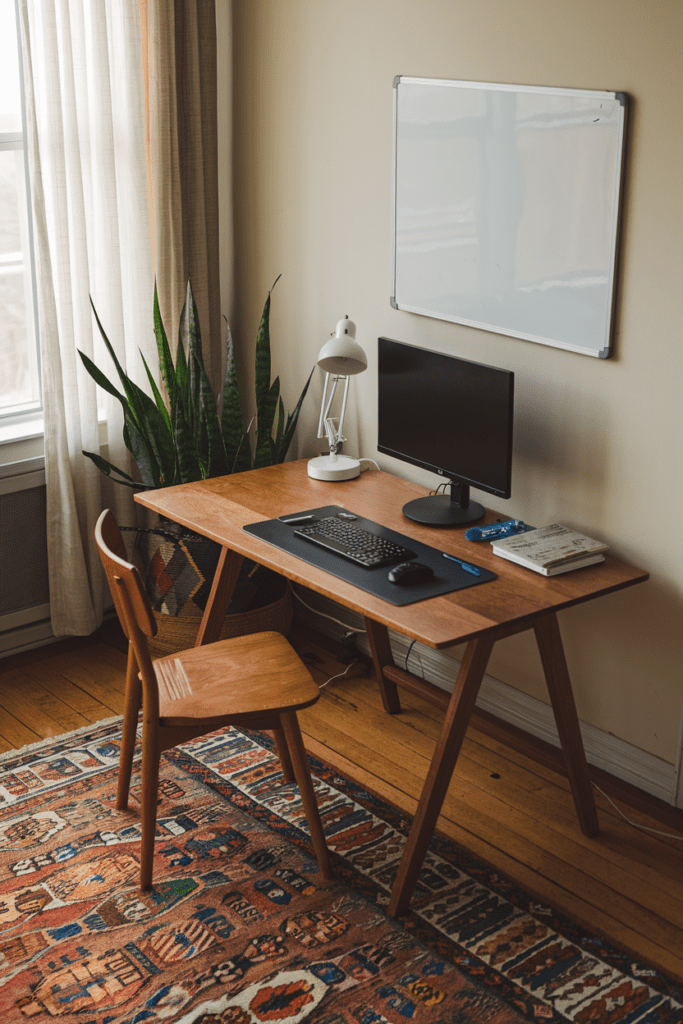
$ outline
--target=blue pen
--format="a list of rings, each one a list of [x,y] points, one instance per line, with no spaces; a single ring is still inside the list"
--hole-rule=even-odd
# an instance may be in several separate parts
[[[444,552],[443,557],[455,562],[461,566],[466,571],[476,576],[480,576],[481,572],[479,568],[464,561],[450,554]]]

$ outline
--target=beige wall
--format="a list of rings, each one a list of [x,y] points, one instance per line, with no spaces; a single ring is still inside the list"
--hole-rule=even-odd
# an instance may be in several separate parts
[[[516,436],[512,499],[507,502],[474,493],[492,507],[537,525],[560,521],[605,539],[620,556],[650,570],[651,582],[560,616],[581,719],[671,762],[676,760],[683,693],[683,465],[683,347],[681,285],[683,131],[680,94],[683,5],[679,0],[360,0],[233,0],[235,241],[236,291],[234,334],[250,351],[265,293],[279,273],[283,275],[273,295],[272,326],[274,361],[291,406],[322,342],[342,315],[352,316],[370,360],[368,372],[356,378],[347,452],[376,459],[376,337],[382,335],[506,367],[516,372]],[[395,310],[390,307],[392,80],[400,75],[626,91],[631,96],[624,219],[615,357],[604,361]],[[534,648],[525,636],[500,643],[490,666],[491,674],[533,695],[547,699]],[[313,455],[319,381],[300,422],[298,455]],[[435,478],[380,456],[382,466],[433,487]]]

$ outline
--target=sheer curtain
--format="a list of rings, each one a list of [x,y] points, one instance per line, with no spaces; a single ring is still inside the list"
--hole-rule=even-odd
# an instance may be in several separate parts
[[[83,368],[77,350],[87,353],[118,386],[113,364],[102,348],[90,306],[90,295],[121,364],[142,386],[146,380],[138,349],[153,368],[157,365],[152,313],[153,283],[148,221],[142,64],[138,0],[19,0],[26,101],[27,138],[33,205],[44,404],[48,547],[52,625],[55,635],[88,634],[102,622],[105,589],[92,529],[100,510],[108,504],[122,523],[135,519],[131,490],[110,485],[81,450],[99,451],[101,418],[110,447],[103,453],[113,464],[131,469],[122,438],[122,418],[119,402],[99,390]]]

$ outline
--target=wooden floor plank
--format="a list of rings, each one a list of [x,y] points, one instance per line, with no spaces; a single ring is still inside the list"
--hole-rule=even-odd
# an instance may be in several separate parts
[[[54,670],[72,683],[99,701],[107,711],[109,716],[123,713],[123,690],[118,686],[112,685],[98,661],[96,653],[92,655],[95,660],[90,665],[87,659],[81,660],[74,657],[74,652],[56,655],[53,664]]]
[[[16,750],[39,741],[42,737],[23,722],[16,718],[7,709],[0,709],[0,735],[5,743],[10,745],[4,749],[12,749]]]
[[[49,693],[57,697],[83,718],[86,723],[93,724],[102,720],[103,710],[102,702],[55,670],[49,662],[44,661],[27,665],[22,669],[23,674],[41,686]]]
[[[19,721],[26,722],[32,731],[42,738],[56,736],[68,731],[72,727],[62,724],[62,720],[68,716],[69,709],[62,705],[65,710],[57,709],[59,717],[55,717],[54,703],[48,706],[47,702],[41,705],[31,697],[25,697],[26,679],[20,671],[16,669],[15,673],[4,674],[0,680],[0,713],[7,712]]]
[[[84,717],[67,703],[57,694],[42,685],[38,678],[25,671],[21,671],[14,684],[10,676],[5,677],[10,685],[28,705],[32,705],[38,714],[44,714],[58,723],[64,733],[89,724],[89,720]],[[3,684],[0,680],[0,692]]]

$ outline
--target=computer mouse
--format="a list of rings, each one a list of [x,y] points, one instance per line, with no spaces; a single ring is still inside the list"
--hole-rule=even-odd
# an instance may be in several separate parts
[[[389,581],[398,585],[405,586],[412,586],[428,582],[434,578],[434,570],[426,564],[414,561],[399,563],[391,569],[388,574]]]

